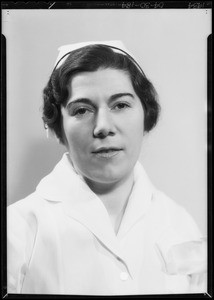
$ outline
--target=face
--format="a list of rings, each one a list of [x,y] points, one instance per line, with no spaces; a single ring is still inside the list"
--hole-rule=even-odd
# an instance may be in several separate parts
[[[122,70],[108,69],[101,69],[94,72],[83,72],[78,74],[73,77],[70,84],[71,88],[71,94],[65,106],[61,108],[64,134],[66,143],[70,157],[77,172],[81,175],[88,181],[94,184],[98,183],[106,184],[119,182],[132,173],[135,164],[138,158],[140,153],[144,130],[144,111],[140,100],[134,90],[128,74]]]

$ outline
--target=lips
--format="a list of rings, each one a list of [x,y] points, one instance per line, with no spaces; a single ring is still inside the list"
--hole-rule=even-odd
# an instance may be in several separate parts
[[[105,158],[110,158],[114,156],[115,156],[121,152],[119,151],[123,151],[122,150],[121,148],[111,147],[101,147],[91,152],[94,154],[98,157]]]
[[[113,151],[118,151],[123,150],[121,148],[113,147],[101,147],[99,148],[95,149],[97,150],[92,151],[92,153],[105,153]]]

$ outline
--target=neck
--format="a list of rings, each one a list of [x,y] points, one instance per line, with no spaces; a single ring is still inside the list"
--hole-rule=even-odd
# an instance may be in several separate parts
[[[108,213],[116,234],[118,230],[128,202],[128,200],[132,190],[134,179],[133,173],[132,173],[127,176],[127,177],[120,181],[115,183],[110,184],[106,184],[90,182],[86,179],[85,178],[86,182],[91,189],[100,199],[103,203]]]

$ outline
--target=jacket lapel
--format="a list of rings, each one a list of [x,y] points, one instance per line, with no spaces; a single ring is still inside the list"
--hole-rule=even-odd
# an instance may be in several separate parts
[[[120,228],[118,232],[118,238],[123,238],[128,231],[144,216],[148,209],[150,205],[152,197],[154,191],[154,187],[150,181],[147,175],[142,166],[139,162],[135,165],[134,174],[134,186],[128,202],[128,203]]]
[[[62,202],[65,213],[70,217],[81,223],[93,233],[101,243],[115,255],[121,259],[126,263],[127,261],[126,256],[120,245],[120,241],[132,227],[146,212],[149,206],[152,196],[152,186],[140,163],[135,164],[134,176],[135,184],[131,195],[119,230],[117,236],[116,235],[111,224],[107,211],[101,200],[94,194],[84,181],[75,171],[69,159],[69,155],[65,153],[61,161],[56,166],[50,174],[43,178],[37,187],[36,192],[43,198],[49,201]]]
[[[80,176],[78,176],[74,170],[67,154],[65,153],[61,161],[56,166],[50,174],[43,178],[37,187],[36,192],[43,198],[49,201],[62,202],[63,207],[66,214],[82,224],[90,230],[110,251],[123,260],[125,259],[120,248],[119,243],[115,234],[105,207],[98,197],[91,190]]]

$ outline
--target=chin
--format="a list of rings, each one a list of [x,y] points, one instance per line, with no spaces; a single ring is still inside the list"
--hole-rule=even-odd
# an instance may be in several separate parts
[[[127,177],[132,171],[133,170],[116,167],[108,169],[103,168],[102,170],[98,170],[98,171],[92,174],[89,174],[92,176],[88,176],[89,179],[95,182],[105,184],[105,183],[108,184],[115,183],[120,181]]]

